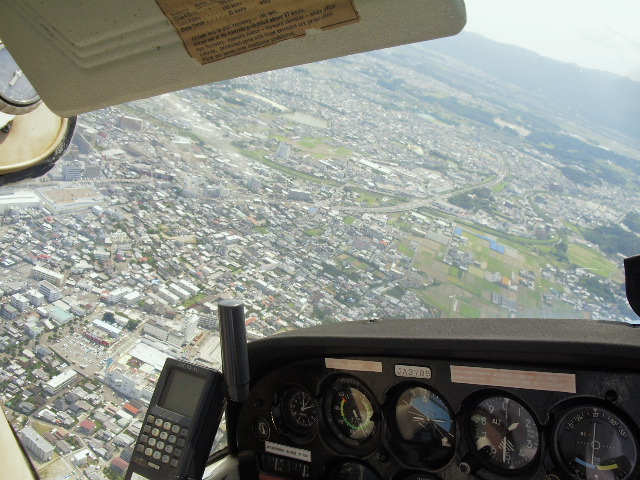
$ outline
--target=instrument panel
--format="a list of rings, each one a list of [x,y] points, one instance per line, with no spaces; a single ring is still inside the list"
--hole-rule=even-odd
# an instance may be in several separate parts
[[[283,479],[435,480],[480,478],[487,480],[537,478],[554,479],[631,480],[639,471],[640,375],[629,371],[574,367],[557,368],[544,364],[496,362],[389,356],[341,356],[309,358],[285,363],[265,373],[252,386],[249,398],[239,410],[236,435],[242,478],[266,480]]]

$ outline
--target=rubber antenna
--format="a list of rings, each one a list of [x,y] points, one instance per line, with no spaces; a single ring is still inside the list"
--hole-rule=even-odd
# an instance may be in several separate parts
[[[222,353],[222,368],[227,388],[228,397],[235,402],[243,402],[248,398],[250,380],[246,333],[244,314],[244,305],[240,299],[229,299],[218,302],[219,325]]]

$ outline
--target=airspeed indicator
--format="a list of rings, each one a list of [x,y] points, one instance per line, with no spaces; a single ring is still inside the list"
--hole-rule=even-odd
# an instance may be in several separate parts
[[[365,386],[355,378],[343,377],[335,381],[329,388],[325,395],[324,402],[324,415],[330,431],[343,443],[349,446],[360,446],[369,442],[378,432],[379,408],[375,399]]]

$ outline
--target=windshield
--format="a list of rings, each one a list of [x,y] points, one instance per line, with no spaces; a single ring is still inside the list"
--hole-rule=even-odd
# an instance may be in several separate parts
[[[47,177],[2,193],[2,335],[2,396],[6,413],[25,444],[36,438],[42,447],[27,449],[44,478],[121,478],[165,357],[184,358],[220,369],[216,305],[222,298],[244,298],[249,339],[324,323],[376,318],[487,317],[552,317],[634,321],[624,295],[622,258],[640,253],[638,64],[615,65],[561,57],[562,62],[538,55],[565,55],[564,48],[540,47],[537,54],[512,45],[534,46],[508,35],[501,39],[488,11],[469,5],[469,28],[457,37],[331,60],[208,85],[81,115],[71,149]],[[636,31],[620,27],[607,37],[622,56]]]

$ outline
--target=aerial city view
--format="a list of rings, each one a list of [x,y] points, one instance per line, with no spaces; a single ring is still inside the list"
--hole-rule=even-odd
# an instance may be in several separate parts
[[[463,317],[474,323],[483,317],[530,317],[532,329],[536,318],[637,321],[625,298],[622,259],[640,253],[640,199],[638,125],[608,122],[604,113],[580,110],[580,101],[525,87],[525,81],[458,56],[457,49],[434,41],[239,78],[80,115],[72,147],[48,176],[0,191],[0,291],[0,390],[4,409],[43,478],[123,478],[161,367],[169,356],[221,368],[216,305],[222,299],[241,297],[245,304],[249,340],[322,323],[381,318]],[[487,43],[484,51],[508,47],[465,33],[458,42]],[[525,68],[527,55],[509,69]],[[548,68],[565,68],[549,60]]]

